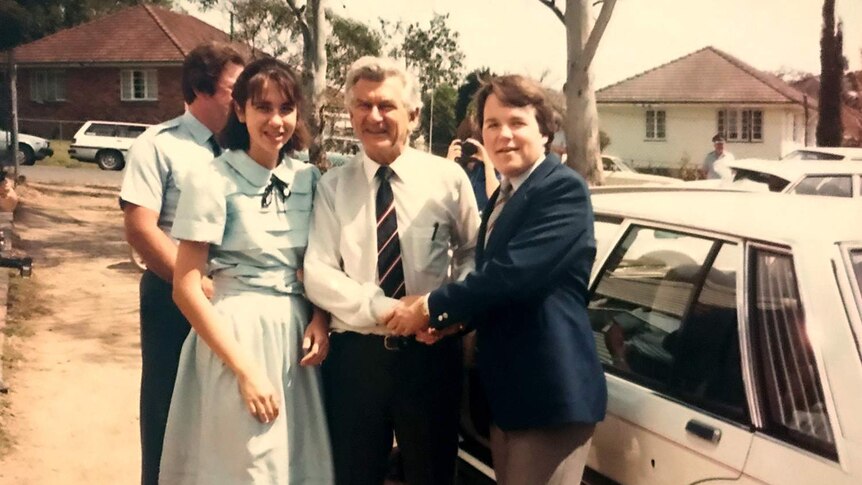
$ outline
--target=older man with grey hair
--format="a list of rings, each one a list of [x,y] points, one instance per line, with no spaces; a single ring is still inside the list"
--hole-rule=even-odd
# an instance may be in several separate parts
[[[305,264],[305,283],[309,299],[332,314],[331,348],[323,369],[327,416],[333,449],[337,484],[379,485],[383,482],[394,433],[402,453],[406,478],[413,485],[454,483],[460,396],[461,346],[456,336],[422,335],[417,338],[393,336],[383,323],[398,301],[406,295],[424,294],[453,279],[459,279],[471,271],[479,217],[470,182],[461,168],[445,159],[408,147],[409,135],[419,120],[420,101],[417,82],[402,66],[386,58],[364,57],[354,63],[347,74],[345,97],[354,131],[363,148],[352,161],[325,174],[318,184]]]

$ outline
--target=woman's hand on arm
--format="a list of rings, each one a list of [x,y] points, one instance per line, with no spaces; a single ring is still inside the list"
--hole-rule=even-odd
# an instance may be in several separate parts
[[[220,317],[204,292],[205,270],[208,256],[209,244],[201,242],[181,241],[179,245],[173,279],[173,298],[179,308],[189,321],[197,334],[237,377],[239,392],[250,413],[262,423],[269,423],[278,416],[281,403],[273,385],[263,369],[257,364],[249,353],[239,345],[229,328],[219,321]]]

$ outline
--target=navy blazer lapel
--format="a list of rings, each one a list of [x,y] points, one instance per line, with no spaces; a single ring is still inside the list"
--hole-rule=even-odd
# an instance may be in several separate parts
[[[495,223],[494,230],[487,242],[483,255],[494,253],[501,241],[507,241],[512,238],[512,233],[517,227],[516,222],[520,219],[519,215],[528,205],[531,190],[538,184],[560,164],[560,160],[555,154],[549,154],[532,173],[505,204]],[[484,241],[484,231],[480,231],[480,241]],[[487,218],[483,213],[483,226],[487,223]],[[499,191],[499,187],[494,196],[495,202]],[[489,200],[488,207],[494,207]]]

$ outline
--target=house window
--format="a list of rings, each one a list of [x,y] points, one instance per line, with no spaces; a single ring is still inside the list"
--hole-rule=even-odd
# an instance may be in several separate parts
[[[666,114],[664,110],[648,110],[645,112],[646,120],[646,140],[664,140],[666,137]]]
[[[723,134],[728,141],[743,142],[763,142],[763,115],[761,110],[751,109],[722,109],[717,112],[717,132]]]
[[[121,76],[121,100],[126,101],[152,101],[158,99],[158,85],[157,70],[153,69],[136,69],[132,70],[123,70]]]
[[[49,70],[47,71],[33,71],[30,78],[30,96],[32,101],[37,102],[49,102],[62,101],[66,99],[65,79],[65,75],[64,71],[56,70]]]

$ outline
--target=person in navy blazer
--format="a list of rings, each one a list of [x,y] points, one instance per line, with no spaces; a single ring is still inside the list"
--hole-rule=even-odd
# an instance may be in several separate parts
[[[497,171],[503,175],[500,188],[493,194],[484,213],[478,239],[475,270],[460,282],[450,283],[422,297],[409,296],[391,313],[386,324],[398,335],[416,335],[421,340],[446,335],[463,323],[477,329],[477,357],[481,379],[492,411],[491,447],[498,484],[580,483],[595,423],[604,419],[607,397],[605,378],[597,354],[587,311],[589,278],[595,255],[592,208],[584,178],[563,164],[549,149],[554,133],[553,111],[540,84],[516,74],[492,78],[477,94],[477,114],[484,145]]]

